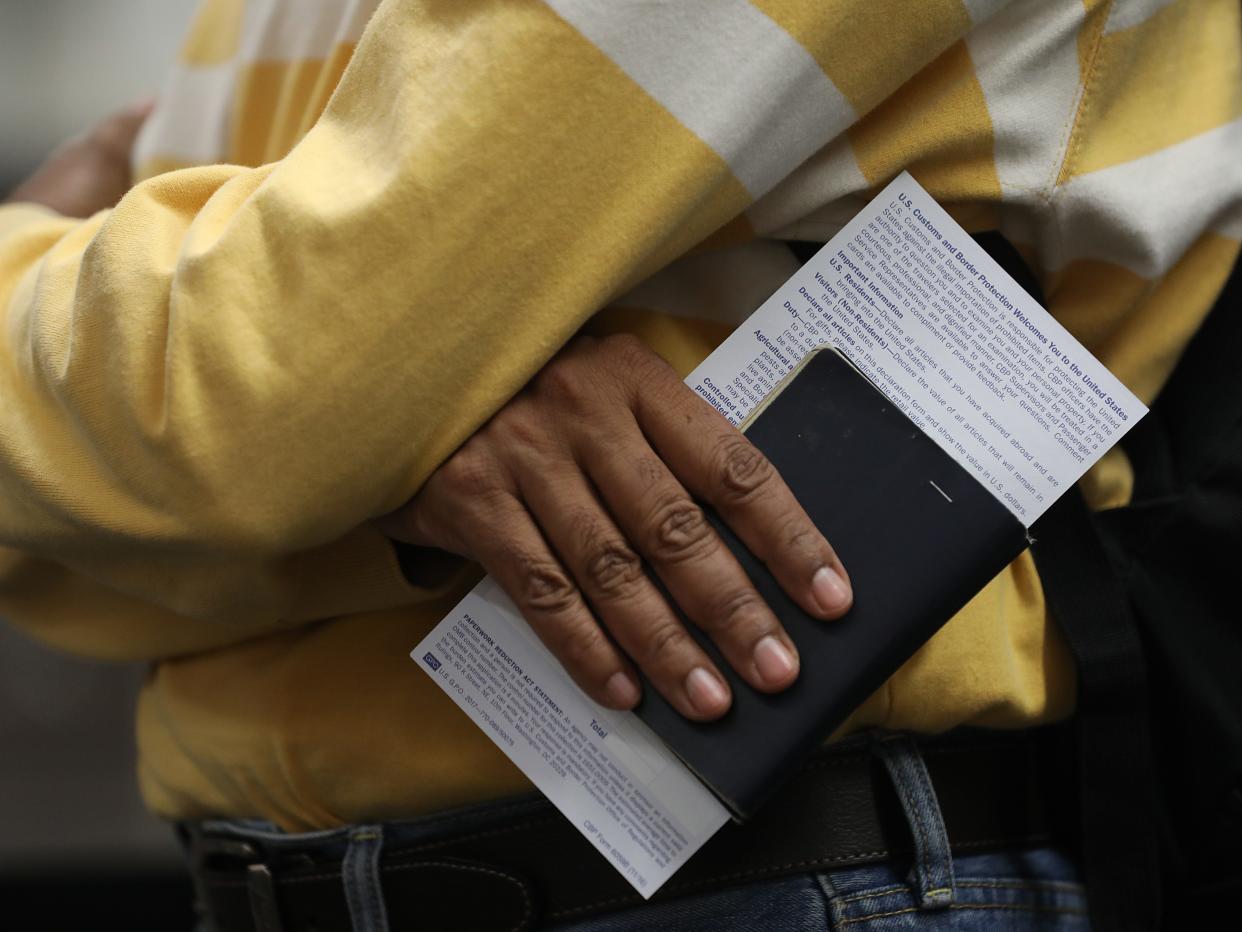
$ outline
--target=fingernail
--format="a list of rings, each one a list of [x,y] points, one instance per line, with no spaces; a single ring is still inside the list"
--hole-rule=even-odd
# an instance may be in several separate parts
[[[824,613],[836,613],[847,607],[851,600],[851,593],[849,588],[838,574],[831,567],[825,566],[817,570],[813,577],[812,584],[812,593],[816,602]]]
[[[791,652],[777,639],[771,635],[767,635],[756,644],[753,651],[754,660],[761,678],[770,685],[780,685],[790,680],[797,670],[797,665]]]
[[[638,701],[640,697],[640,689],[631,676],[623,672],[616,672],[608,680],[605,687],[605,692],[609,700],[610,706],[621,708],[632,708]]]
[[[718,679],[702,667],[696,667],[686,678],[685,687],[692,704],[699,713],[706,716],[716,716],[728,705],[728,694]]]

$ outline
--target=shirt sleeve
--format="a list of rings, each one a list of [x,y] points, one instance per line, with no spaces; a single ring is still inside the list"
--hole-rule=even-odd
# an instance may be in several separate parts
[[[715,4],[613,5],[592,3],[423,2],[388,0],[379,7],[324,115],[286,158],[262,167],[215,166],[171,172],[139,184],[112,210],[78,223],[21,205],[0,208],[0,545],[59,564],[186,615],[209,616],[240,608],[261,617],[244,571],[337,541],[367,519],[397,507],[607,300],[718,229],[856,117],[804,47],[748,3],[729,3],[725,30]]]

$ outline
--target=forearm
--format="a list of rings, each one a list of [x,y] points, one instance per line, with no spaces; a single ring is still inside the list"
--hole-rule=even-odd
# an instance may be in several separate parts
[[[736,4],[728,49],[703,58],[664,42],[649,49],[628,42],[635,35],[681,35],[702,45],[720,11],[705,2],[673,8],[581,3],[529,4],[386,1],[371,23],[325,114],[285,159],[261,168],[211,167],[161,175],[133,189],[113,211],[79,225],[30,217],[0,240],[0,307],[8,340],[0,365],[0,391],[12,401],[0,414],[0,543],[48,558],[186,613],[214,614],[247,597],[244,592],[202,595],[190,582],[203,567],[266,564],[338,539],[360,524],[405,502],[433,470],[532,376],[608,298],[706,237],[856,119],[857,113],[824,76],[834,33]],[[910,68],[932,57],[967,24],[938,20],[907,57]],[[877,94],[903,78],[887,72],[873,81]],[[660,77],[676,61],[685,73],[671,85]],[[134,581],[137,563],[157,570]]]
[[[0,294],[9,341],[0,368],[0,392],[13,401],[0,414],[0,521],[6,545],[57,559],[107,581],[142,559],[164,564],[165,576],[222,559],[262,559],[320,545],[406,500],[426,475],[528,378],[616,288],[695,242],[743,206],[745,197],[719,160],[611,68],[590,45],[546,10],[517,15],[517,23],[483,17],[488,39],[465,51],[410,37],[428,34],[421,5],[386,4],[324,118],[285,161],[260,169],[208,168],[160,176],[132,190],[115,210],[83,224],[31,218],[0,241]],[[475,118],[463,126],[453,101],[436,101],[441,87],[478,84],[467,96]],[[636,134],[659,140],[663,158],[657,167],[644,149],[620,144]],[[590,100],[565,90],[567,72],[596,86]],[[532,64],[532,46],[556,46],[556,66]],[[492,79],[516,64],[528,70],[519,86]]]

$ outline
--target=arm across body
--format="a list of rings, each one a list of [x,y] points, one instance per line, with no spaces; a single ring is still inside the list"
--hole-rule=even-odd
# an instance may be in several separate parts
[[[284,160],[256,169],[222,165],[165,174],[138,185],[111,210],[81,223],[16,206],[0,214],[0,305],[4,322],[0,377],[0,544],[53,561],[188,616],[266,619],[283,607],[254,600],[254,577],[290,555],[327,545],[407,500],[433,470],[528,381],[608,297],[705,237],[744,207],[750,198],[721,159],[617,70],[595,47],[543,5],[477,4],[461,23],[449,5],[389,1],[381,6],[323,118]]]
[[[598,614],[628,652],[656,675],[660,688],[694,717],[715,717],[727,707],[728,687],[641,571],[638,550],[659,570],[678,600],[703,627],[714,632],[738,669],[760,689],[782,689],[797,676],[797,650],[710,528],[673,471],[744,529],[755,550],[771,562],[809,612],[835,616],[849,605],[836,557],[763,458],[739,433],[690,392],[666,363],[636,339],[579,337],[433,474],[425,490],[381,524],[408,542],[448,548],[484,563],[510,590],[537,629],[586,687],[611,706],[632,707],[639,695],[635,677],[593,616]],[[114,115],[58,149],[12,197],[81,218],[113,207],[129,187],[129,164],[134,138],[150,108],[143,104]],[[96,625],[71,629],[79,648],[86,634],[95,652],[115,657],[158,610],[134,601],[110,612],[116,592],[72,592],[84,582],[11,552],[1,562],[0,609],[22,614],[20,592],[36,581],[60,593],[60,612],[46,603],[39,634],[54,643],[65,636],[64,621],[82,613],[64,605],[85,600]],[[187,642],[202,649],[232,638],[230,625],[214,624],[205,632],[184,620],[161,637],[167,651],[179,653]],[[325,612],[330,601],[320,592],[315,606]],[[669,462],[652,450],[644,431]]]
[[[640,689],[625,656],[641,666],[656,686],[683,714],[696,719],[716,719],[730,706],[729,687],[642,570],[648,564],[689,617],[712,636],[731,665],[755,688],[774,692],[789,686],[798,674],[797,648],[712,528],[691,495],[712,505],[810,615],[833,619],[848,610],[851,598],[845,571],[830,547],[767,460],[740,432],[690,390],[667,364],[633,336],[598,341],[583,336],[561,353],[514,399],[444,464],[410,503],[381,523],[392,535],[413,543],[440,547],[478,560],[510,595],[527,620],[585,690],[603,704],[626,709],[637,703]]]

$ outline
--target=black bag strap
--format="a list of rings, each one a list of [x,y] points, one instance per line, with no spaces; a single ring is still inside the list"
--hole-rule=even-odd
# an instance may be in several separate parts
[[[1079,782],[1082,856],[1093,930],[1134,932],[1157,928],[1160,920],[1160,849],[1156,818],[1158,800],[1149,718],[1145,656],[1127,593],[1110,558],[1095,518],[1076,487],[1067,491],[1032,528],[1033,552],[1049,608],[1064,633],[1076,663],[1078,682],[1075,737]],[[1042,289],[1015,248],[998,233],[975,235],[978,243],[1030,293],[1043,303]]]
[[[1146,663],[1128,599],[1077,486],[1065,493],[1032,528],[1033,552],[1049,608],[1064,633],[1076,663],[1078,678],[1076,729],[1081,811],[1082,859],[1088,890],[1092,928],[1100,932],[1157,929],[1160,915],[1160,859],[1155,815],[1158,803],[1149,724]]]
[[[1077,728],[1081,773],[1083,851],[1093,926],[1102,929],[1153,928],[1164,918],[1179,928],[1188,920],[1184,901],[1177,918],[1161,916],[1160,876],[1185,891],[1204,861],[1212,865],[1202,882],[1218,887],[1237,863],[1236,834],[1222,803],[1230,792],[1242,802],[1242,726],[1242,692],[1232,671],[1241,644],[1234,593],[1237,554],[1242,553],[1242,342],[1242,262],[1237,262],[1215,305],[1145,418],[1122,440],[1135,471],[1135,504],[1096,515],[1089,512],[1077,488],[1063,496],[1032,530],[1037,542],[1033,550],[1049,606],[1067,638],[1080,675]],[[1149,706],[1149,684],[1160,684],[1160,708]],[[1242,890],[1242,880],[1234,875],[1231,890]],[[1237,772],[1234,790],[1224,785]]]

